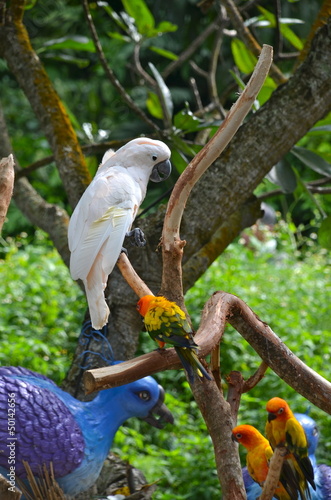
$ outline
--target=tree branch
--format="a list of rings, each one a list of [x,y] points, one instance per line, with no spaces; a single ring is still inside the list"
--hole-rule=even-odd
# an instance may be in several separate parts
[[[227,323],[231,324],[255,350],[265,363],[290,386],[307,399],[326,412],[331,414],[331,383],[305,365],[280,339],[241,299],[225,292],[216,292],[207,302],[203,311],[200,326],[194,338],[199,347],[199,356],[204,357],[212,351],[220,342]],[[87,392],[92,392],[102,388],[113,387],[134,381],[145,376],[167,369],[174,369],[180,367],[180,363],[174,349],[170,348],[161,353],[155,351],[117,365],[96,370],[87,371],[84,378]]]
[[[65,263],[69,266],[69,253],[67,235],[67,231],[69,220],[67,212],[57,205],[48,203],[43,199],[31,185],[26,178],[16,179],[13,195],[13,199],[20,210],[28,217],[31,222],[42,229],[49,234],[55,246]],[[0,105],[0,156],[10,154],[12,150],[4,116]],[[15,172],[20,172],[19,163],[15,159],[16,167]]]
[[[269,468],[266,480],[263,486],[262,492],[258,500],[272,500],[273,496],[278,484],[285,456],[287,452],[286,447],[276,447],[270,461]]]
[[[4,223],[6,216],[11,199],[13,191],[14,179],[14,159],[12,153],[7,157],[3,158],[0,162],[0,234]]]
[[[180,240],[179,231],[183,213],[188,198],[194,186],[207,169],[220,155],[235,134],[251,107],[268,73],[272,59],[272,47],[264,45],[260,58],[250,79],[245,89],[237,101],[232,107],[216,133],[203,149],[196,155],[180,177],[173,190],[167,207],[162,236],[163,262],[163,271],[161,293],[167,297],[176,301],[179,305],[183,306],[183,295],[181,265],[181,258],[185,242]]]
[[[32,108],[40,122],[46,137],[52,149],[59,172],[70,202],[74,208],[90,180],[90,176],[75,133],[68,116],[39,58],[31,46],[28,34],[19,16],[15,14],[16,2],[12,2],[7,9],[12,15],[6,17],[6,24],[0,27],[0,54],[6,61],[10,69],[30,102]],[[22,5],[21,1],[16,5]]]
[[[219,19],[214,20],[199,36],[194,39],[187,49],[180,54],[177,60],[173,61],[166,67],[162,73],[163,80],[165,79],[173,72],[178,68],[180,68],[186,60],[188,60],[193,54],[202,44],[219,26]]]

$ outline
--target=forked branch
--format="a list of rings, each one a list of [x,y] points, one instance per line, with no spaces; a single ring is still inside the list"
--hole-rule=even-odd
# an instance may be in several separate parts
[[[194,339],[199,346],[199,355],[204,357],[217,347],[223,335],[227,323],[231,324],[255,350],[266,364],[280,377],[300,394],[327,413],[331,414],[331,383],[303,363],[280,339],[267,324],[260,320],[244,301],[233,295],[221,291],[215,293],[207,302],[203,311],[200,327]],[[154,351],[125,362],[118,365],[87,371],[84,376],[86,391],[90,392],[131,382],[145,376],[169,369],[178,369],[181,365],[174,349],[167,349],[163,352]]]

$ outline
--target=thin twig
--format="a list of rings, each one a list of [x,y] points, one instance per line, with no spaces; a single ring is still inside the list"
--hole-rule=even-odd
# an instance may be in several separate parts
[[[242,17],[233,0],[218,0],[225,5],[226,9],[231,20],[233,25],[237,31],[239,37],[250,51],[256,56],[258,57],[261,51],[261,47],[250,31],[246,26]],[[277,84],[285,83],[287,79],[276,65],[272,62],[270,69],[270,75]]]
[[[179,55],[178,59],[172,62],[166,67],[162,73],[162,77],[165,79],[173,72],[178,68],[182,66],[184,62],[188,60],[192,55],[203,43],[210,35],[212,33],[219,27],[219,19],[217,19],[209,25],[199,36],[194,39],[188,48]]]
[[[134,51],[134,59],[133,57],[134,63],[134,68],[137,73],[142,77],[145,82],[149,84],[152,88],[156,88],[156,82],[143,68],[140,61],[140,50],[141,44],[142,43],[138,42],[135,44]]]
[[[83,0],[83,4],[86,18],[89,26],[94,44],[101,63],[108,78],[112,84],[116,89],[119,93],[125,103],[147,124],[151,127],[151,129],[159,133],[160,131],[159,127],[151,120],[148,117],[135,103],[127,93],[121,84],[108,64],[107,60],[103,51],[92,17],[89,9],[88,0]]]
[[[266,371],[268,368],[268,364],[264,361],[263,360],[256,372],[244,382],[243,389],[242,393],[245,393],[249,391],[257,385],[264,376]]]

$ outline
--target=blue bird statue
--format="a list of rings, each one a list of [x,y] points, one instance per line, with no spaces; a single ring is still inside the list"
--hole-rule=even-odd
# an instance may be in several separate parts
[[[124,421],[132,417],[141,417],[157,428],[161,428],[167,423],[173,423],[173,416],[164,403],[164,390],[153,378],[149,376],[126,385],[100,391],[92,401],[82,402],[60,389],[53,381],[42,375],[21,367],[0,367],[0,472],[9,481],[15,476],[23,480],[27,477],[23,462],[27,461],[35,477],[39,475],[42,464],[48,466],[52,461],[55,478],[65,494],[73,496],[88,489],[97,479],[111,446],[115,433]]]
[[[324,465],[317,465],[316,461],[315,452],[318,444],[319,434],[316,422],[306,414],[296,413],[294,414],[296,418],[304,428],[308,443],[308,454],[314,469],[314,478],[316,486],[316,491],[309,485],[310,500],[331,500],[331,466]],[[250,477],[246,466],[242,470],[245,488],[247,496],[247,500],[256,500],[260,495],[262,491],[261,487]],[[276,500],[274,496],[272,500]]]

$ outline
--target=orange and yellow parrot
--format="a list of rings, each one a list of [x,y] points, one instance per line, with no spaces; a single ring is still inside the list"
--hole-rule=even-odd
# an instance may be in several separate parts
[[[293,465],[302,486],[301,497],[305,498],[306,491],[308,498],[310,498],[309,488],[307,480],[315,491],[316,488],[314,478],[314,470],[308,455],[308,448],[307,439],[303,428],[295,417],[286,401],[278,397],[275,397],[268,401],[266,408],[268,415],[268,420],[266,424],[266,435],[273,449],[278,445],[285,446],[289,452],[286,458],[289,463]]]
[[[139,300],[137,304],[137,309],[144,319],[144,323],[151,338],[157,342],[162,349],[166,343],[175,347],[177,353],[187,373],[190,382],[194,382],[194,374],[197,373],[200,377],[204,377],[210,380],[212,379],[197,357],[198,347],[193,338],[193,333],[189,323],[184,312],[175,302],[172,302],[161,296],[146,295]]]
[[[273,451],[268,440],[254,427],[250,425],[239,425],[232,430],[232,439],[243,445],[247,450],[246,462],[248,471],[253,480],[262,486],[266,479],[269,468],[269,462],[273,454]],[[298,494],[296,488],[291,488],[287,485],[288,492],[280,480],[273,496],[279,500],[293,500],[298,498]]]

